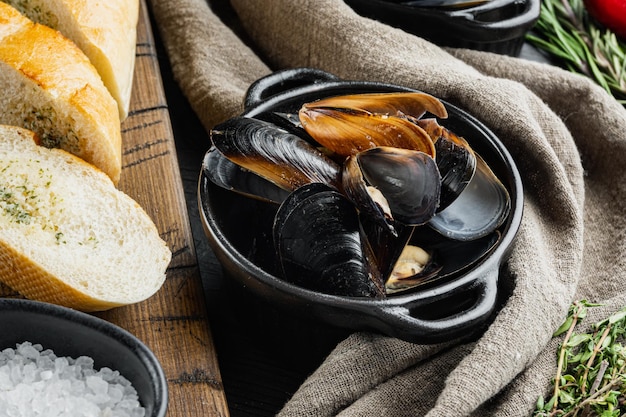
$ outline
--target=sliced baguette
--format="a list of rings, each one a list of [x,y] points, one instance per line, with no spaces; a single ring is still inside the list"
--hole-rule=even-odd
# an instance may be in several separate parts
[[[134,71],[139,4],[137,0],[1,0],[11,5],[35,22],[54,28],[73,41],[86,54],[101,76],[105,84],[118,104],[120,118],[122,122],[128,115]]]
[[[108,177],[95,167],[60,149],[49,149],[36,145],[36,136],[30,131],[17,127],[0,125],[0,280],[27,298],[54,303],[85,311],[97,311],[138,302],[152,296],[163,284],[167,267],[171,259],[171,252],[159,235],[155,225],[145,211],[131,198],[116,188]]]
[[[104,85],[96,70],[82,51],[71,41],[55,30],[33,22],[5,3],[0,3],[0,92],[0,124],[21,126],[36,132],[46,147],[60,147],[95,165],[110,176],[114,183],[118,183],[121,170],[121,136],[119,115],[116,103]]]

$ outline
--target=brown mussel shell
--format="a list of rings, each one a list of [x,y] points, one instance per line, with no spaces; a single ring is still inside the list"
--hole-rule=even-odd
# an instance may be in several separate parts
[[[273,183],[238,165],[228,159],[213,146],[205,154],[202,164],[202,169],[205,176],[215,184],[223,188],[246,196],[250,198],[272,203],[279,204],[289,195],[289,191],[277,186]]]
[[[434,157],[435,153],[434,145],[428,134],[417,125],[405,118],[357,111],[340,110],[327,108],[314,108],[301,111],[300,118],[304,129],[320,144],[340,156],[349,156],[374,147],[383,146],[419,150]]]
[[[442,118],[447,117],[447,111],[439,100],[427,94],[419,93],[398,92],[394,93],[367,94],[336,96],[304,104],[298,113],[302,127],[320,144],[338,154],[344,156],[353,155],[364,150],[379,146],[395,147],[422,151],[434,157],[435,153],[433,142],[428,133],[412,121],[418,119],[428,112]]]
[[[374,93],[352,94],[325,98],[309,103],[303,105],[302,109],[307,110],[322,108],[330,108],[362,111],[375,114],[398,116],[409,115],[417,119],[421,118],[424,114],[428,112],[439,118],[447,118],[448,114],[446,109],[439,99],[429,94],[417,92],[388,92],[386,93]]]
[[[272,182],[283,189],[291,191],[305,184],[313,182],[321,182],[336,187],[340,186],[341,170],[338,164],[307,142],[298,136],[278,127],[274,124],[253,118],[243,117],[235,117],[218,125],[211,130],[211,139],[214,146],[226,157],[233,162]]]

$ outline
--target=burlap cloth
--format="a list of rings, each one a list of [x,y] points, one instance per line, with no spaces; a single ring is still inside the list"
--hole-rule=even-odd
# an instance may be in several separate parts
[[[404,85],[426,91],[470,111],[496,133],[511,152],[521,172],[525,189],[524,219],[505,272],[515,284],[512,295],[483,336],[470,344],[421,346],[373,334],[357,333],[343,340],[282,409],[280,416],[529,416],[540,393],[547,396],[555,365],[555,353],[559,340],[551,335],[562,321],[572,300],[583,299],[605,304],[592,310],[585,322],[591,324],[626,305],[626,110],[607,94],[586,79],[543,64],[476,51],[444,49],[401,31],[359,16],[340,0],[231,0],[247,36],[255,45],[251,50],[214,12],[205,0],[149,0],[169,56],[175,78],[206,128],[241,112],[243,96],[250,83],[274,70],[293,67],[317,67],[346,79],[376,80]]]

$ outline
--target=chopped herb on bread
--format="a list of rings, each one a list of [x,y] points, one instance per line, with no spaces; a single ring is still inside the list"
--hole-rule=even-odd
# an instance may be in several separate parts
[[[120,119],[124,120],[128,113],[133,79],[139,6],[139,0],[1,0],[16,8],[31,20],[57,30],[70,39],[85,53],[100,74],[104,83],[118,104]]]
[[[28,298],[59,304],[85,311],[98,311],[141,301],[153,295],[163,284],[167,267],[171,259],[171,252],[159,235],[156,227],[145,211],[131,198],[116,188],[110,178],[98,169],[69,153],[59,149],[50,149],[37,145],[37,138],[33,132],[17,127],[0,125],[0,254],[0,280]]]
[[[24,127],[35,132],[45,146],[61,148],[76,155],[101,169],[117,184],[119,180],[121,169],[121,135],[119,114],[117,104],[103,83],[98,73],[87,57],[74,43],[57,31],[46,26],[34,23],[8,4],[0,2],[0,92],[0,124]]]

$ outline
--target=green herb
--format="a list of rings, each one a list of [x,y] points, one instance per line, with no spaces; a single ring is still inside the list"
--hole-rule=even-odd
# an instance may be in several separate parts
[[[58,232],[56,233],[55,234],[55,238],[58,244],[59,243],[66,243],[63,239],[63,234],[62,232]]]
[[[55,29],[58,29],[58,18],[48,10],[43,10],[39,4],[33,4],[41,2],[34,2],[30,0],[2,0],[2,1],[11,5],[32,20]]]
[[[21,204],[18,201],[13,191],[4,187],[0,187],[0,207],[7,216],[17,223],[22,224],[30,224],[32,217],[31,213]]]
[[[570,71],[583,74],[593,79],[620,103],[626,106],[626,42],[617,38],[614,33],[597,25],[589,16],[582,0],[542,0],[540,16],[533,29],[526,37],[528,41],[555,58]]]
[[[583,300],[575,303],[571,306],[567,318],[561,327],[555,332],[555,336],[565,335],[558,352],[557,372],[553,380],[554,385],[550,399],[546,402],[543,397],[539,398],[533,417],[622,417],[626,415],[626,348],[622,345],[626,338],[626,307],[592,326],[593,333],[575,333],[574,328],[586,316],[588,307],[598,306]]]
[[[61,148],[71,153],[76,153],[80,152],[80,142],[76,133],[69,124],[61,127],[55,125],[55,121],[59,120],[56,111],[51,107],[43,107],[33,109],[23,117],[22,123],[24,127],[37,133],[41,140],[41,144],[45,147],[50,148]]]

